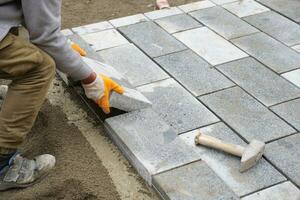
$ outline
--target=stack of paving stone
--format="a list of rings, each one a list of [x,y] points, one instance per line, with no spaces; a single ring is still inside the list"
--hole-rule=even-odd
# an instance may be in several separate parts
[[[113,66],[127,78],[132,86],[135,87],[153,103],[152,108],[127,113],[105,119],[104,123],[109,135],[139,173],[165,200],[214,200],[218,199],[269,200],[300,200],[300,194],[300,63],[300,1],[292,0],[287,3],[283,0],[245,0],[241,3],[234,0],[205,0],[160,11],[155,11],[79,27],[63,31],[67,36],[88,49],[90,56]],[[199,131],[238,144],[244,145],[254,138],[267,143],[265,156],[255,167],[244,173],[238,173],[239,158],[194,145],[194,137]]]

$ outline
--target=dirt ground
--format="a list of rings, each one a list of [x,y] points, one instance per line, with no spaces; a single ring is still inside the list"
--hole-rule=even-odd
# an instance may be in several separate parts
[[[138,176],[131,166],[107,136],[105,136],[103,126],[96,121],[94,117],[90,115],[88,110],[82,102],[68,89],[64,86],[60,80],[55,78],[53,87],[50,89],[48,97],[39,114],[31,133],[29,134],[22,150],[26,156],[31,157],[45,153],[53,154],[57,160],[57,165],[52,173],[39,183],[30,188],[19,190],[13,190],[6,192],[0,193],[0,200],[116,200],[158,200],[157,195],[145,185],[144,181]],[[136,1],[130,0],[63,0],[62,15],[62,28],[68,28],[115,18],[149,11],[153,10],[153,0],[140,0]],[[171,5],[178,5],[194,1],[196,0],[173,0]]]

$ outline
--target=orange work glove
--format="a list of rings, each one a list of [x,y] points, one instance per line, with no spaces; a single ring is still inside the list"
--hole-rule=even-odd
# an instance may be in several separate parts
[[[111,91],[112,92],[116,92],[120,94],[124,94],[124,90],[121,86],[111,79],[103,75],[100,75],[96,77],[96,78],[92,83],[88,84],[82,84],[83,87],[85,91],[86,96],[90,99],[91,99],[98,104],[98,106],[102,108],[103,112],[107,114],[110,113],[110,101],[109,103]]]
[[[82,56],[86,56],[87,55],[86,51],[82,49],[79,45],[73,42],[69,42],[71,43],[71,46],[73,49],[74,50],[80,54]]]

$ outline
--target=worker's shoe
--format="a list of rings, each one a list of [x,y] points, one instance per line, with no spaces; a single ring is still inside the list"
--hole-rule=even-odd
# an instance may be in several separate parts
[[[8,86],[6,85],[0,85],[0,99],[4,100],[6,96],[8,90]]]
[[[16,154],[10,158],[8,165],[0,170],[0,191],[16,188],[24,188],[32,185],[49,173],[50,170],[54,168],[55,164],[55,157],[51,155],[46,154],[35,157],[33,160],[26,159],[19,154]]]

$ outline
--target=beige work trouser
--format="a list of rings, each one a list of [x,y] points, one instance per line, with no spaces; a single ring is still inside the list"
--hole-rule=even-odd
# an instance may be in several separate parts
[[[2,154],[9,153],[20,147],[26,135],[32,127],[38,113],[45,98],[50,85],[55,74],[55,64],[52,58],[40,49],[32,44],[28,41],[10,33],[0,42],[0,79],[6,79],[13,80],[9,86],[8,92],[0,112],[0,153]]]

